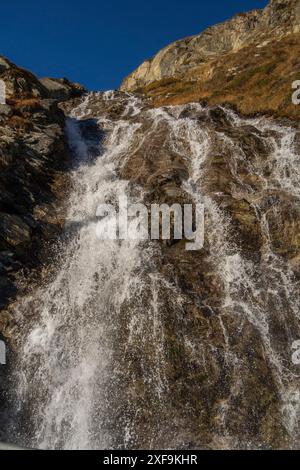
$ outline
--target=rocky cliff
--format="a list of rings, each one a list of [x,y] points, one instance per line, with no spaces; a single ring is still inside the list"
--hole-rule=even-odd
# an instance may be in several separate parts
[[[166,47],[151,59],[146,61],[135,71],[126,78],[120,88],[124,91],[138,91],[152,97],[155,105],[187,103],[193,101],[205,100],[211,104],[229,103],[245,113],[268,111],[278,114],[298,117],[298,109],[291,105],[291,83],[299,77],[300,35],[300,0],[272,0],[264,10],[256,10],[238,15],[226,22],[209,28],[201,34],[178,41]]]
[[[64,134],[65,116],[59,108],[59,102],[82,94],[83,88],[66,80],[46,79],[40,80],[31,73],[18,67],[5,58],[0,56],[0,79],[5,83],[6,93],[6,104],[0,104],[0,278],[0,307],[4,307],[14,297],[18,285],[19,293],[21,286],[18,282],[18,274],[36,266],[41,266],[42,262],[41,248],[57,235],[61,222],[61,216],[58,210],[58,202],[66,190],[66,175],[69,162],[69,153]],[[3,313],[0,318],[0,331],[5,329],[7,317]]]

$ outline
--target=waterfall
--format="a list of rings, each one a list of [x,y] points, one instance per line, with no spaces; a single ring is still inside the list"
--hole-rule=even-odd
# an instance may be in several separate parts
[[[300,298],[296,255],[283,256],[279,240],[274,241],[274,220],[284,220],[285,213],[298,212],[300,193],[299,156],[296,149],[296,131],[291,127],[264,117],[245,119],[224,108],[213,109],[194,104],[154,109],[148,104],[130,94],[107,92],[87,96],[68,118],[66,129],[74,160],[66,221],[65,236],[56,246],[55,270],[31,294],[19,299],[14,306],[14,314],[19,320],[18,346],[19,350],[14,377],[18,424],[14,433],[19,442],[30,447],[58,449],[141,448],[242,448],[270,447],[275,444],[291,448],[299,445],[300,390],[299,370],[291,361],[292,342],[300,338]],[[176,245],[166,246],[156,241],[99,240],[96,235],[96,208],[101,203],[113,203],[125,195],[131,202],[144,202],[156,190],[151,181],[158,174],[169,191],[170,171],[181,171],[184,166],[187,172],[175,189],[189,201],[205,204],[205,245],[202,251],[192,256]],[[136,180],[127,176],[132,171]]]
[[[112,363],[115,322],[123,303],[136,295],[139,290],[141,258],[137,244],[133,242],[104,241],[100,243],[96,236],[95,216],[97,205],[107,198],[113,199],[128,192],[128,182],[118,179],[116,171],[119,160],[128,147],[138,126],[121,120],[112,127],[111,122],[101,121],[101,129],[107,133],[103,146],[98,143],[98,155],[92,157],[91,147],[96,143],[82,136],[88,132],[89,122],[85,123],[71,116],[67,122],[67,133],[77,166],[71,177],[73,190],[70,197],[66,228],[69,233],[68,241],[60,247],[62,251],[57,260],[59,267],[52,280],[31,296],[23,300],[18,308],[19,312],[37,312],[38,322],[32,325],[22,349],[20,368],[22,376],[19,389],[20,400],[26,402],[34,396],[34,401],[29,404],[34,426],[33,446],[44,448],[71,448],[105,447],[109,445],[105,432],[105,404],[107,397],[104,385],[113,379]],[[97,423],[97,436],[93,435],[94,419]]]

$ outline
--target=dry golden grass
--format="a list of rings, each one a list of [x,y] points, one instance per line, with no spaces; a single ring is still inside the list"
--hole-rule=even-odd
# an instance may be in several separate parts
[[[11,100],[15,109],[20,109],[25,107],[34,110],[34,109],[38,109],[41,107],[40,102],[40,100],[35,98],[29,98],[27,99],[23,99]]]
[[[7,125],[16,131],[21,131],[30,132],[32,129],[32,123],[27,119],[21,116],[15,115],[14,115],[10,117],[7,122]]]

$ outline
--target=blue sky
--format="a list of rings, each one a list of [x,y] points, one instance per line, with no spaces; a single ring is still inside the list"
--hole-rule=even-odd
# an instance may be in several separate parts
[[[211,1],[189,0],[150,0],[146,2],[134,0],[123,1],[119,0],[104,1],[88,0],[13,0],[0,3],[0,53],[19,65],[29,69],[39,76],[67,77],[84,85],[89,89],[100,90],[116,88],[124,77],[134,69],[145,59],[152,56],[160,49],[174,40],[200,32],[208,26],[229,18],[238,12],[264,7],[268,0],[215,0]]]

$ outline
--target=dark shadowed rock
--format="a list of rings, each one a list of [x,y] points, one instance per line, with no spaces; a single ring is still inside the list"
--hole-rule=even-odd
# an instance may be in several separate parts
[[[65,119],[64,114],[59,108],[60,102],[80,95],[84,92],[83,87],[65,80],[46,79],[41,81],[28,71],[18,67],[5,58],[0,56],[0,79],[4,81],[6,86],[6,104],[0,104],[0,258],[5,260],[2,264],[0,289],[1,305],[3,306],[16,292],[16,275],[22,269],[41,265],[41,248],[45,242],[55,239],[60,230],[62,220],[58,208],[58,202],[65,196],[69,155],[64,133]]]

